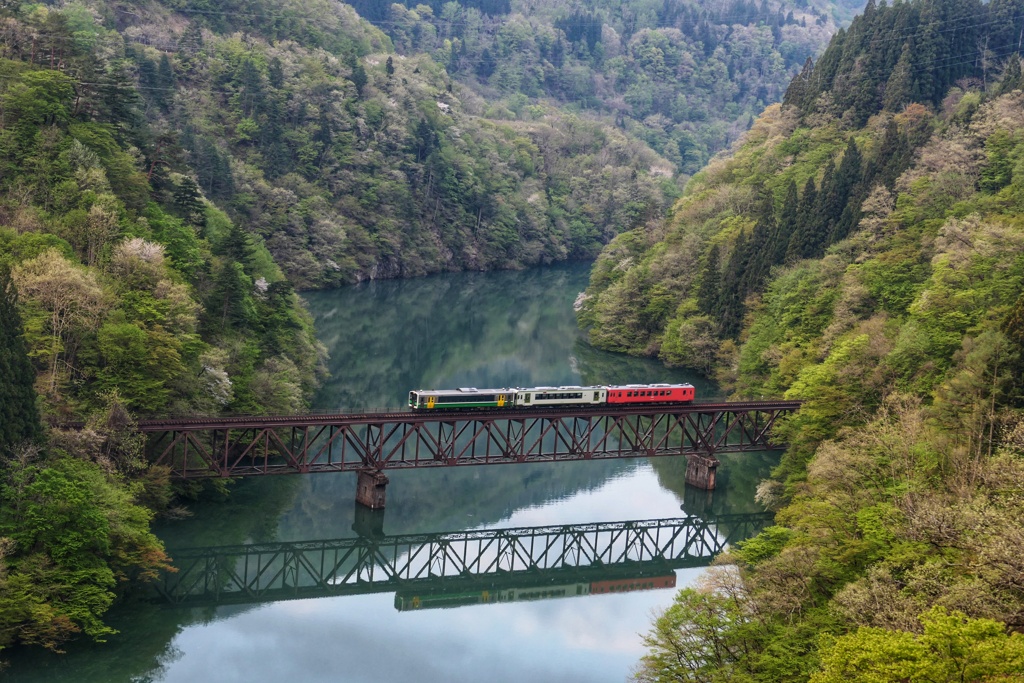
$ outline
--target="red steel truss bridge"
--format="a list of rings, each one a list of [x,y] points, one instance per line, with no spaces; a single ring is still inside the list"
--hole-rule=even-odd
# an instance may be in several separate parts
[[[163,419],[139,421],[140,430],[149,434],[151,462],[169,467],[178,478],[237,477],[271,474],[356,471],[378,473],[390,469],[689,455],[708,457],[720,452],[763,451],[781,447],[771,441],[771,430],[780,416],[798,409],[800,401],[760,401],[617,407],[595,406],[576,409],[523,409],[376,413],[294,416]],[[706,488],[714,488],[713,472]]]
[[[677,568],[705,566],[730,543],[752,536],[772,521],[770,512],[747,515],[726,515],[707,520],[697,517],[387,536],[362,536],[344,539],[168,550],[177,571],[166,573],[156,587],[160,600],[183,605],[237,604],[396,591],[396,609],[401,610],[469,603],[589,594],[595,584],[611,583],[611,591],[665,586],[652,580],[669,575]]]

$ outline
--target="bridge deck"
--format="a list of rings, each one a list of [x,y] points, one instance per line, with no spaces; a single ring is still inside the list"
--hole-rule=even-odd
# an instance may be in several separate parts
[[[697,402],[681,404],[656,404],[645,406],[588,406],[580,408],[519,408],[488,410],[444,410],[363,412],[359,413],[311,413],[296,415],[264,416],[199,416],[144,419],[138,422],[139,431],[154,433],[173,431],[224,429],[246,429],[270,427],[298,427],[333,424],[340,425],[376,424],[382,422],[432,422],[444,420],[472,418],[493,420],[538,417],[568,417],[602,415],[650,414],[656,412],[700,413],[745,410],[792,411],[798,409],[802,402],[791,400],[723,402]]]
[[[174,475],[184,478],[318,472],[373,471],[404,468],[644,457],[777,449],[769,435],[779,416],[798,409],[799,401],[759,401],[614,407],[603,406],[563,409],[523,409],[335,414],[264,417],[250,416],[145,420],[138,427],[151,435],[150,447],[154,462],[170,467]]]

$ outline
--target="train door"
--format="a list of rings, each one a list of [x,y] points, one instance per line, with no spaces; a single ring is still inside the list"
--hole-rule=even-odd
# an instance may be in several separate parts
[[[435,396],[428,396],[427,399],[427,408],[432,410],[435,406],[436,398]]]

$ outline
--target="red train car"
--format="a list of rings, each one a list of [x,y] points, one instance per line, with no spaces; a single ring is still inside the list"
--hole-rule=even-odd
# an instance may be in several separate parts
[[[672,402],[673,403],[694,401],[695,390],[692,384],[650,384],[643,385],[608,386],[607,404],[644,404]]]
[[[613,592],[612,593],[663,588],[676,587],[676,577],[673,573],[664,576],[633,579],[622,579],[592,582],[590,586],[590,595]]]

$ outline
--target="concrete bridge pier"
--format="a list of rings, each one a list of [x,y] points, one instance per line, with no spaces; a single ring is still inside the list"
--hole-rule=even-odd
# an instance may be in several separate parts
[[[357,503],[375,510],[384,508],[386,499],[386,487],[389,481],[387,477],[380,470],[359,470],[358,475],[356,498]]]
[[[702,489],[710,491],[714,489],[716,484],[716,473],[719,462],[714,456],[702,454],[687,454],[687,468],[685,480],[687,484]]]

